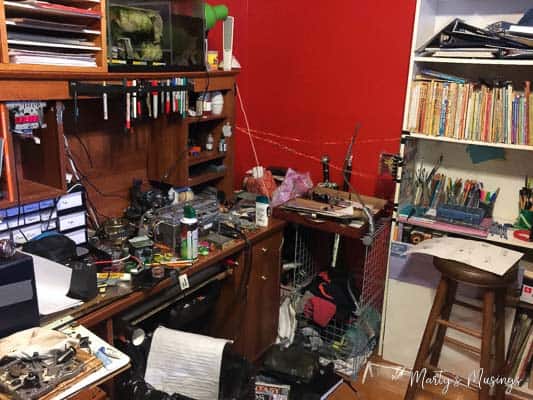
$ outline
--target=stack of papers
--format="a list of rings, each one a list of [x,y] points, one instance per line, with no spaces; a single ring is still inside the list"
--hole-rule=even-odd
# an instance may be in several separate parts
[[[96,62],[95,57],[91,54],[51,52],[45,51],[31,50],[15,49],[17,48],[9,50],[10,63],[17,64],[28,64],[51,65],[77,66],[82,67],[96,67]]]

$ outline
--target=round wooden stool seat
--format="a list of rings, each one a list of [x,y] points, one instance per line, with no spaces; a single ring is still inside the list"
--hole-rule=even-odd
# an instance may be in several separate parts
[[[508,271],[505,275],[501,276],[494,274],[460,262],[434,257],[434,265],[442,274],[452,280],[471,285],[487,288],[501,288],[511,286],[516,279],[517,266],[515,266]]]

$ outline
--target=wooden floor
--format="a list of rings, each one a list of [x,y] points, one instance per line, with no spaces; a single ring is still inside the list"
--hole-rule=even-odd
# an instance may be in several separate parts
[[[392,372],[378,369],[378,372],[371,377],[369,373],[363,383],[363,372],[360,373],[357,381],[351,381],[342,385],[332,394],[328,398],[328,400],[403,400],[409,381],[409,377],[404,377],[397,379],[391,379]],[[478,392],[465,388],[458,388],[450,387],[446,394],[443,393],[444,385],[436,386],[426,387],[424,391],[417,395],[416,400],[478,400]],[[375,359],[374,362],[381,364],[387,364]],[[507,396],[505,400],[511,400],[515,398]]]

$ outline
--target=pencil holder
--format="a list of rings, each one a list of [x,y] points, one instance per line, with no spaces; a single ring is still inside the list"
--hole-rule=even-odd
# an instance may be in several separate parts
[[[456,205],[451,205],[445,204],[437,207],[437,220],[453,223],[457,223],[466,225],[470,225],[479,226],[483,220],[485,216],[485,210],[482,208],[474,208]]]

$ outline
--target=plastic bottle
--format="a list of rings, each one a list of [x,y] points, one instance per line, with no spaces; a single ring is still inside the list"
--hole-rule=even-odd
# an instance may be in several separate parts
[[[256,196],[256,226],[263,227],[267,227],[269,222],[270,207],[268,198],[265,196]]]
[[[214,147],[214,138],[212,134],[213,133],[209,133],[207,137],[206,143],[205,147],[206,151],[212,151]]]
[[[222,136],[219,142],[219,152],[226,152],[227,148],[224,136]]]
[[[193,207],[187,204],[184,208],[184,217],[180,220],[181,228],[181,258],[192,260],[198,258],[198,220],[196,217],[196,213]]]

